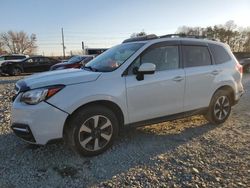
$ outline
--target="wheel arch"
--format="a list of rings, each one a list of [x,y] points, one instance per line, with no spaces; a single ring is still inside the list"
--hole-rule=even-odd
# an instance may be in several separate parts
[[[124,126],[124,115],[121,108],[115,103],[111,101],[105,100],[99,100],[95,101],[89,102],[81,106],[80,106],[69,115],[68,116],[64,124],[63,131],[63,135],[65,135],[65,132],[70,126],[69,122],[72,117],[73,117],[76,112],[83,108],[85,108],[92,105],[100,105],[105,107],[113,111],[113,113],[117,116],[119,123],[119,127],[122,129]]]
[[[235,103],[235,93],[233,87],[229,85],[225,85],[221,86],[215,90],[215,91],[212,96],[210,102],[217,91],[218,92],[220,90],[226,91],[229,92],[231,103],[232,101],[232,105],[236,104]]]

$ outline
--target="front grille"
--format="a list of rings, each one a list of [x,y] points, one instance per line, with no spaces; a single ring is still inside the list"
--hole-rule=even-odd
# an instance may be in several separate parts
[[[25,140],[26,141],[34,143],[36,142],[32,133],[31,130],[28,125],[24,124],[13,123],[11,127],[14,133],[19,137]]]

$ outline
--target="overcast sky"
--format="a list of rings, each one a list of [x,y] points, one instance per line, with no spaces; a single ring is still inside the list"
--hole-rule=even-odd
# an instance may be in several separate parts
[[[171,33],[175,33],[178,27],[183,25],[192,26],[200,26],[204,27],[217,24],[223,24],[229,20],[234,20],[237,25],[244,27],[250,26],[250,0],[177,0],[83,0],[1,0],[0,6],[1,12],[0,32],[5,32],[9,30],[19,31],[22,30],[30,34],[36,33],[38,41],[38,53],[48,55],[59,55],[62,53],[61,38],[61,28],[64,28],[66,52],[81,50],[81,40],[89,47],[108,47],[117,44],[135,32],[139,32],[143,30],[147,33],[154,33],[158,35]]]

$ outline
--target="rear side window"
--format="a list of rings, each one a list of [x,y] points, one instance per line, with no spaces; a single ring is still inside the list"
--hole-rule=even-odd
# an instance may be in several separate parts
[[[211,65],[211,59],[208,48],[205,46],[183,46],[183,53],[184,63],[185,67],[191,67],[202,66]]]
[[[232,59],[231,58],[230,56],[224,48],[225,47],[223,47],[219,45],[213,44],[209,44],[209,47],[212,53],[215,63],[218,64],[224,63]]]

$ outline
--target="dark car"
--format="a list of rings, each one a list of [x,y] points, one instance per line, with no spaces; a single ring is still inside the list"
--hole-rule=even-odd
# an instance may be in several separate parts
[[[19,75],[22,73],[28,73],[39,72],[48,71],[52,65],[53,65],[59,62],[58,60],[52,58],[41,56],[33,56],[35,57],[30,57],[23,60],[17,61],[7,61],[2,64],[1,68],[3,73],[5,73],[11,75]]]
[[[250,73],[250,58],[243,58],[245,59],[241,59],[239,62],[243,67],[243,72]]]
[[[49,69],[51,70],[58,70],[70,68],[79,68],[86,64],[87,63],[95,57],[92,55],[79,55],[71,57],[68,61],[59,63],[54,65]]]

